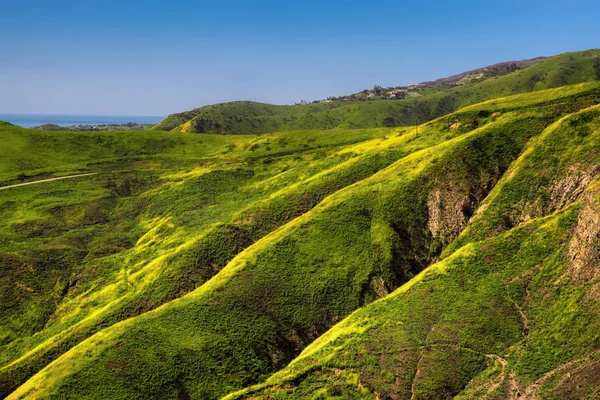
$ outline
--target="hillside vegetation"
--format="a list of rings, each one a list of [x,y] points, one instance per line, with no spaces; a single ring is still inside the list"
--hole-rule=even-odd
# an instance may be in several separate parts
[[[598,296],[600,225],[598,218],[600,197],[599,184],[600,106],[595,106],[569,116],[546,129],[518,158],[482,204],[447,256],[385,298],[354,313],[313,343],[290,365],[261,384],[227,398],[307,398],[319,393],[341,398],[518,398],[596,398],[600,395],[597,377],[600,370]],[[497,213],[511,204],[511,212]]]
[[[408,126],[423,123],[457,110],[462,107],[498,97],[552,88],[600,79],[600,50],[589,50],[576,53],[568,53],[548,58],[509,74],[488,74],[478,79],[466,82],[449,78],[425,85],[407,98],[399,100],[376,100],[356,102],[333,102],[287,106],[271,105],[245,101],[212,105],[177,114],[172,114],[156,125],[154,129],[179,132],[229,134],[255,134],[269,132],[308,129],[317,129],[321,130]]]
[[[0,252],[0,396],[10,399],[86,398],[95,399],[403,399],[490,398],[564,399],[598,398],[600,383],[600,82],[592,81],[542,90],[514,89],[527,71],[553,61],[568,82],[592,80],[594,51],[550,58],[514,73],[484,80],[470,88],[488,100],[460,108],[418,126],[254,131],[249,121],[244,134],[207,133],[200,135],[148,130],[74,132],[25,129],[0,122]],[[322,103],[301,107],[328,107],[331,112],[359,104]],[[256,117],[278,106],[252,105]],[[445,95],[442,88],[430,87],[431,98]],[[214,109],[226,115],[227,105],[215,105]]]

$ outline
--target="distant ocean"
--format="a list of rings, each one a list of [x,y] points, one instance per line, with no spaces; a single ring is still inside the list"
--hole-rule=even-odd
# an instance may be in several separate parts
[[[102,116],[96,115],[94,116],[80,115],[20,114],[0,114],[0,121],[5,121],[23,127],[28,128],[50,123],[62,126],[81,125],[123,124],[130,122],[142,124],[155,124],[161,121],[164,117],[154,116]]]

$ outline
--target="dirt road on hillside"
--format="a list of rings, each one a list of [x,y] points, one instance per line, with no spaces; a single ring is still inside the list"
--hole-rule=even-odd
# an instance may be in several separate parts
[[[48,182],[66,179],[95,175],[100,174],[98,173],[88,173],[84,174],[81,174],[65,176],[35,181],[22,183],[6,186],[0,187],[0,190],[23,186]]]

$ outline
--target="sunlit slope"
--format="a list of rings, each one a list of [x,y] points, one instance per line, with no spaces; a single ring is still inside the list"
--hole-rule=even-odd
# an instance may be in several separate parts
[[[217,272],[240,251],[265,234],[314,206],[323,196],[371,174],[395,161],[402,153],[392,146],[377,152],[382,135],[397,134],[389,129],[328,134],[304,132],[302,136],[291,133],[248,138],[219,136],[216,143],[206,140],[197,158],[182,151],[171,155],[158,152],[143,159],[114,159],[108,164],[93,163],[93,152],[86,159],[84,150],[78,156],[101,173],[96,176],[32,185],[3,191],[1,211],[5,222],[0,233],[3,308],[0,329],[2,341],[0,383],[5,395],[68,349],[95,332],[119,321],[140,314],[191,291]],[[11,128],[4,136],[39,134],[30,130]],[[434,140],[424,137],[408,147],[430,146]],[[94,141],[104,140],[104,133],[98,133]]]
[[[385,137],[336,150],[335,157],[351,157],[296,186],[293,164],[288,165],[292,172],[291,179],[267,200],[294,193],[290,198],[312,199],[311,189],[339,175],[339,168],[365,168],[355,185],[350,179],[326,192],[307,208],[297,202],[283,214],[296,219],[273,226],[273,232],[246,242],[247,247],[232,260],[210,280],[189,294],[155,309],[106,328],[67,352],[19,388],[12,396],[129,397],[133,398],[190,396],[194,398],[214,398],[262,380],[297,356],[304,348],[337,322],[356,309],[391,292],[437,259],[442,251],[465,227],[475,210],[514,160],[518,159],[532,138],[543,134],[546,128],[562,116],[586,107],[598,100],[598,85],[588,84],[569,88],[498,100],[439,119],[416,130],[388,132]],[[256,211],[234,215],[232,229],[261,223],[267,203]],[[164,261],[155,271],[172,270],[163,276],[176,280],[193,270],[188,267],[172,268],[173,263]],[[137,283],[129,284],[128,278],[121,278],[122,292],[136,294]],[[287,169],[269,179],[285,184]],[[15,370],[11,365],[2,369],[9,381]],[[370,163],[359,162],[369,158],[382,161],[374,169]],[[138,274],[133,280],[152,278],[152,274]],[[191,257],[179,265],[196,265]],[[18,371],[25,371],[27,364],[25,360]]]
[[[393,101],[383,100],[347,103],[340,102],[287,106],[281,106],[249,102],[235,102],[212,105],[177,114],[172,114],[156,125],[156,129],[180,132],[235,134],[245,134],[292,130],[309,129],[359,128],[412,125],[425,122],[457,110],[462,107],[489,99],[520,93],[530,92],[600,79],[600,50],[589,50],[580,52],[563,54],[548,58],[524,69],[506,75],[491,77],[481,82],[459,85],[439,85],[419,91],[419,97]]]
[[[311,398],[315,396],[350,399],[403,398],[419,399],[440,398],[502,399],[519,397],[553,399],[597,398],[600,394],[597,378],[600,371],[598,293],[600,273],[600,182],[597,177],[600,171],[600,106],[594,106],[560,120],[531,142],[480,206],[458,240],[445,250],[447,256],[385,298],[357,311],[314,342],[288,366],[261,384],[233,394],[227,398]]]
[[[277,131],[281,122],[286,120],[290,122],[301,120],[305,122],[297,129],[313,129],[305,126],[308,114],[326,112],[343,105],[339,103],[313,104],[300,106],[281,106],[248,101],[234,101],[234,102],[215,104],[185,112],[170,115],[156,125],[153,129],[162,130],[173,130],[187,132],[212,133],[237,133],[241,132],[252,133],[261,133]],[[322,128],[316,124],[314,128]]]
[[[373,130],[363,131],[289,133],[259,137],[207,137],[204,143],[196,137],[185,138],[189,143],[204,146],[197,160],[183,149],[171,155],[158,151],[143,158],[115,158],[104,164],[92,161],[96,150],[86,152],[82,145],[75,154],[85,166],[98,168],[100,176],[30,186],[4,192],[2,208],[7,223],[2,236],[4,277],[2,335],[3,341],[1,381],[4,393],[10,392],[35,372],[96,331],[124,319],[143,313],[192,290],[208,279],[240,251],[260,237],[313,207],[328,194],[371,175],[407,154],[436,144],[440,140],[438,130],[425,129],[417,136],[414,131]],[[68,149],[68,142],[77,135],[55,136],[54,132],[40,133],[14,127],[2,133],[7,137],[33,135],[37,140],[43,133],[58,144],[50,150]],[[104,133],[84,136],[92,144],[105,140]],[[28,154],[27,149],[14,149],[14,153]],[[461,134],[461,130],[453,130],[447,137]],[[129,137],[121,145],[125,146],[136,137]]]
[[[238,138],[226,138],[215,135],[206,135],[201,138],[167,135],[163,132],[147,131],[100,132],[46,131],[22,128],[0,121],[0,138],[2,142],[0,149],[0,180],[1,184],[18,183],[23,179],[36,180],[47,176],[64,175],[80,172],[97,172],[119,168],[145,167],[152,168],[163,161],[174,166],[173,160],[177,161],[177,167],[186,167],[185,162],[194,163],[200,158],[218,156],[232,144],[236,145],[250,139],[243,135]],[[144,163],[151,158],[156,165]]]

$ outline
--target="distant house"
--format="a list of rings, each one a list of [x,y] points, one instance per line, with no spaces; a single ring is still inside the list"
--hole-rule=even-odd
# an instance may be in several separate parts
[[[407,89],[409,92],[416,91],[426,86],[422,84],[412,84],[414,85],[410,85]]]

